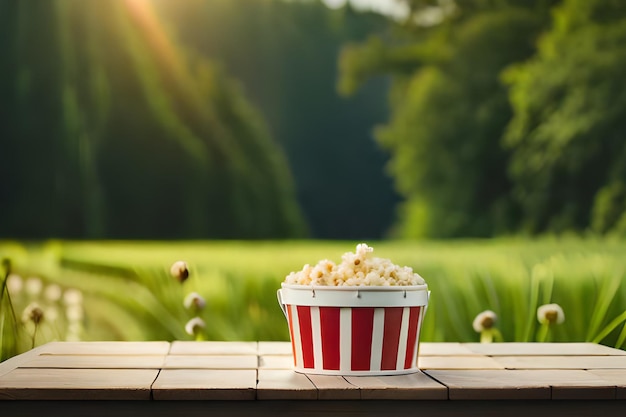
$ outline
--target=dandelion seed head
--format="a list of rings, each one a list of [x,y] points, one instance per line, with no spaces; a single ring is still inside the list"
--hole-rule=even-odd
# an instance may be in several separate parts
[[[44,312],[37,303],[33,302],[26,307],[23,313],[22,318],[23,322],[32,321],[37,326],[44,318]]]
[[[485,330],[493,328],[497,320],[497,316],[496,313],[490,310],[486,310],[478,314],[475,318],[473,322],[473,327],[476,332],[480,333]]]
[[[557,304],[547,304],[540,306],[537,310],[537,317],[538,321],[542,324],[559,324],[563,323],[565,319],[564,312],[561,306]]]
[[[200,310],[202,310],[206,305],[206,301],[201,295],[196,292],[190,292],[185,298],[183,304],[186,309],[190,309],[194,308]]]
[[[189,271],[187,263],[183,261],[178,261],[173,263],[170,269],[171,275],[181,283],[187,280],[189,276]]]
[[[194,317],[186,323],[185,328],[186,333],[192,336],[196,335],[198,333],[203,329],[207,326],[206,325],[204,321],[199,317]]]

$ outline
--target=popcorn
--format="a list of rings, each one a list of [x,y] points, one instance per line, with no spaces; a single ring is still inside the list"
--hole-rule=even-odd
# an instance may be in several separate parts
[[[350,252],[343,254],[341,264],[336,264],[327,259],[320,261],[316,266],[305,265],[301,271],[289,273],[284,282],[288,284],[323,286],[408,286],[425,284],[425,280],[409,267],[401,267],[394,264],[388,259],[372,257],[373,248],[364,243],[357,245],[355,253]]]

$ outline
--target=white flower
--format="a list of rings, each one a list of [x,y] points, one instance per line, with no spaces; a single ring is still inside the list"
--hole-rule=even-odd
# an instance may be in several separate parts
[[[475,318],[473,322],[473,327],[476,332],[480,333],[485,330],[490,329],[494,326],[497,320],[497,316],[494,312],[490,310],[486,310],[478,314]]]
[[[78,305],[82,304],[83,298],[82,292],[80,290],[69,288],[71,289],[67,289],[63,295],[63,300],[66,305]]]
[[[25,285],[25,289],[28,294],[34,297],[38,296],[40,294],[43,287],[43,284],[40,278],[32,277],[26,280]]]
[[[56,301],[60,300],[62,294],[62,290],[60,286],[56,284],[51,284],[47,286],[46,287],[44,291],[44,297],[48,300],[52,302],[56,302]]]
[[[42,321],[44,317],[44,313],[37,303],[33,302],[27,306],[23,312],[22,317],[23,322],[31,321],[37,325]]]
[[[191,309],[192,307],[196,309],[201,310],[205,307],[206,303],[205,299],[201,295],[196,292],[190,292],[185,298],[183,304],[186,309]]]
[[[542,324],[560,324],[564,322],[565,318],[563,310],[558,304],[548,304],[540,306],[537,310],[537,317],[538,321]]]
[[[14,295],[20,293],[23,287],[23,281],[21,277],[19,275],[15,274],[10,274],[7,279],[6,283],[9,293]]]
[[[189,276],[189,272],[188,265],[183,261],[176,261],[171,267],[170,271],[171,275],[181,283],[187,280]]]
[[[204,321],[199,317],[195,317],[190,320],[189,320],[185,326],[185,329],[186,333],[192,336],[196,335],[197,333],[206,327],[206,325]]]
[[[81,305],[77,304],[72,304],[74,305],[68,305],[66,309],[66,317],[69,322],[79,322],[83,320],[84,316],[84,311]]]

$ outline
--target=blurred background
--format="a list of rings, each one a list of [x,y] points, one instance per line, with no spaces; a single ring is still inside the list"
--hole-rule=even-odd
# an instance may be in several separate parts
[[[576,329],[555,331],[555,339],[604,341],[624,345],[626,243],[626,3],[618,0],[40,0],[5,0],[0,3],[0,240],[0,255],[6,260],[1,299],[5,352],[15,352],[36,339],[17,315],[34,302],[65,308],[62,296],[42,299],[47,284],[78,291],[86,301],[74,332],[51,331],[46,340],[71,336],[84,339],[183,338],[186,314],[179,299],[191,288],[224,300],[207,302],[214,325],[207,337],[218,339],[288,339],[273,292],[287,273],[324,258],[338,258],[360,241],[378,242],[382,255],[412,266],[442,291],[477,291],[473,301],[465,306],[430,308],[424,334],[431,340],[472,340],[471,319],[484,308],[500,314],[514,302],[504,333],[511,340],[531,340],[535,335],[534,311],[541,301],[575,305],[586,298],[588,311],[573,321]],[[159,293],[170,286],[169,264],[183,258],[191,263],[188,287],[175,297]],[[122,300],[120,293],[136,287],[145,289],[145,299]],[[39,291],[25,292],[28,276],[40,280]],[[265,333],[257,328],[264,323],[272,323]],[[512,285],[513,274],[526,284]],[[227,307],[229,296],[237,306]]]
[[[0,63],[2,168],[0,229],[5,238],[271,238],[304,237],[339,239],[494,236],[503,234],[561,232],[626,233],[626,149],[624,145],[626,96],[623,80],[626,6],[619,1],[495,0],[369,1],[193,0],[35,1],[4,1],[0,10],[3,51]]]

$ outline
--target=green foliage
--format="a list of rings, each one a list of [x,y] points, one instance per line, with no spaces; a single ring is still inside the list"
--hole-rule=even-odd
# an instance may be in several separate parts
[[[291,175],[282,151],[273,140],[257,111],[248,103],[238,85],[213,64],[183,51],[172,39],[150,3],[113,1],[108,2],[9,0],[0,5],[0,31],[7,49],[0,57],[0,88],[2,92],[0,122],[3,151],[2,176],[12,181],[2,183],[3,199],[0,227],[5,235],[28,237],[49,236],[88,237],[239,237],[258,238],[303,236],[304,223],[295,199]]]
[[[533,232],[548,230],[556,232],[571,229],[585,229],[590,223],[594,231],[604,233],[616,228],[626,207],[621,184],[626,180],[626,150],[624,146],[623,133],[625,128],[623,115],[626,110],[626,91],[623,87],[623,69],[626,64],[626,8],[622,2],[588,1],[566,1],[555,11],[554,28],[543,37],[536,58],[507,72],[507,79],[511,86],[511,101],[516,112],[508,131],[507,143],[513,154],[510,170],[515,184],[515,196],[522,208],[525,228]]]
[[[410,2],[412,14],[392,40],[373,38],[361,46],[348,45],[342,52],[340,90],[348,94],[370,76],[393,73],[395,82],[391,93],[392,115],[390,122],[378,130],[378,141],[392,152],[390,167],[398,188],[406,200],[400,211],[400,223],[394,228],[398,236],[413,237],[491,236],[511,232],[537,233],[593,230],[598,233],[623,233],[625,205],[623,185],[626,180],[626,156],[623,140],[626,94],[621,77],[626,61],[626,6],[620,1],[479,1],[455,2],[452,8],[437,2]],[[436,13],[439,17],[426,26],[419,25],[425,15]]]
[[[244,0],[204,0],[184,1],[154,0],[155,7],[172,26],[181,43],[209,58],[221,62],[226,70],[240,81],[247,94],[260,110],[273,135],[285,150],[296,187],[296,196],[307,220],[313,238],[367,238],[383,236],[391,224],[395,205],[398,199],[384,170],[387,155],[379,148],[372,137],[371,128],[387,116],[388,106],[384,100],[389,80],[379,79],[367,84],[353,97],[338,97],[334,87],[339,73],[336,64],[338,52],[344,43],[361,41],[374,32],[385,30],[388,23],[382,16],[371,13],[357,13],[348,6],[337,10],[329,9],[320,1]]]
[[[538,3],[527,4],[526,8],[508,6],[461,9],[438,25],[427,28],[416,28],[410,42],[397,40],[398,45],[384,46],[381,41],[373,40],[358,48],[350,47],[344,50],[340,63],[344,71],[339,88],[349,92],[363,78],[381,71],[397,74],[391,97],[393,112],[391,121],[376,132],[379,142],[392,153],[390,167],[398,188],[408,201],[401,210],[402,218],[396,229],[401,236],[412,237],[488,236],[510,230],[516,215],[507,195],[510,185],[506,174],[509,152],[500,145],[502,135],[511,117],[506,90],[500,81],[500,72],[512,63],[527,59],[534,51],[534,41],[547,19],[547,11],[533,9]],[[414,215],[415,201],[419,201],[420,215]],[[425,224],[415,224],[419,217]]]

